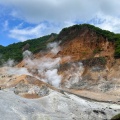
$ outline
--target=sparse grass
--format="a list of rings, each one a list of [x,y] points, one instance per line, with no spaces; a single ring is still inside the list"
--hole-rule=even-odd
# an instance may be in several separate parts
[[[94,48],[93,54],[97,54],[101,52],[101,49],[100,48],[96,48],[95,50]]]
[[[111,120],[120,120],[120,113],[111,118]]]

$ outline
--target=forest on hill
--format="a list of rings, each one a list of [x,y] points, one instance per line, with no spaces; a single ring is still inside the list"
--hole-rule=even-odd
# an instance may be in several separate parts
[[[49,35],[34,39],[30,40],[25,40],[27,41],[23,42],[14,43],[5,47],[0,45],[0,64],[1,64],[6,61],[10,58],[11,59],[13,59],[18,62],[22,60],[22,51],[23,53],[22,48],[27,44],[29,44],[30,45],[29,50],[34,53],[36,53],[40,51],[40,50],[44,50],[45,49],[47,44],[54,41],[59,41],[60,39],[63,43],[64,41],[69,39],[69,40],[75,37],[79,34],[79,31],[83,29],[85,27],[87,27],[89,30],[94,31],[95,31],[98,36],[102,36],[115,44],[115,55],[114,53],[115,58],[120,58],[120,34],[116,34],[112,32],[105,30],[103,30],[99,28],[92,25],[86,24],[79,24],[81,25],[76,25],[66,28],[62,29],[60,33],[58,35],[54,33],[53,33]],[[75,31],[71,33],[70,31]]]
[[[27,44],[29,44],[30,47],[29,48],[30,51],[34,53],[39,52],[41,50],[45,49],[47,44],[50,42],[51,42],[56,38],[57,34],[52,33],[52,34],[38,38],[30,40],[28,40],[24,42],[22,42],[14,43],[5,47],[4,46],[0,46],[0,58],[1,56],[0,60],[0,64],[1,64],[8,60],[8,59],[12,59],[18,62],[22,60],[22,51],[23,53],[22,48]]]

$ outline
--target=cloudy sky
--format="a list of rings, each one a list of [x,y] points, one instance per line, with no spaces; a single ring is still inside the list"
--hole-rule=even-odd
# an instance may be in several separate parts
[[[101,28],[104,29],[112,31],[116,33],[120,33],[120,0],[0,0],[0,29],[1,27],[0,34],[0,44],[5,46],[9,44],[21,41],[25,41],[25,40],[39,37],[52,33],[59,33],[62,28],[70,26],[74,24],[78,24],[87,23],[92,24]]]

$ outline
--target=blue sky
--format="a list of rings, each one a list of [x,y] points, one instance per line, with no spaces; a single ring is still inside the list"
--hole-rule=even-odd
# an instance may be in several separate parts
[[[59,33],[62,28],[70,26],[76,24],[89,23],[104,29],[112,31],[116,33],[120,33],[120,14],[119,10],[120,6],[120,0],[68,0],[0,0],[0,10],[1,8],[0,15],[0,29],[1,27],[0,34],[0,45],[2,45],[6,46],[13,43],[20,42],[24,41],[29,39],[36,38],[52,33]]]

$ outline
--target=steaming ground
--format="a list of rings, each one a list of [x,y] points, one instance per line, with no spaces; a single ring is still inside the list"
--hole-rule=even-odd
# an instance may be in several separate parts
[[[28,50],[23,52],[23,56],[24,60],[23,59],[26,68],[29,69],[29,72],[35,75],[36,73],[37,75],[36,77],[40,79],[40,80],[50,84],[54,86],[55,87],[60,87],[61,79],[62,81],[62,76],[58,74],[58,70],[60,63],[61,59],[60,57],[56,58],[51,58],[47,56],[44,56],[39,59],[35,59],[33,58],[33,54],[29,51]],[[60,47],[58,45],[60,44],[56,43],[49,43],[47,47],[50,52],[52,55],[56,55],[60,50]]]
[[[38,59],[34,58],[34,57],[31,51],[26,50],[26,51],[23,52],[23,60],[24,66],[23,64],[22,68],[15,66],[17,67],[13,67],[15,64],[14,60],[9,59],[9,60],[2,65],[5,67],[6,67],[6,71],[8,75],[18,75],[16,76],[25,75],[29,75],[34,77],[40,80],[50,84],[55,87],[60,87],[61,79],[62,81],[62,76],[58,74],[58,70],[60,63],[61,59],[60,57],[56,58],[52,58],[48,56],[44,56],[44,55],[40,58]],[[47,45],[47,49],[49,50],[51,55],[56,55],[60,50],[59,43],[51,43]]]
[[[55,57],[60,50],[61,50],[60,45],[59,47],[60,41],[59,43],[53,42],[54,43],[49,43],[47,46],[47,50],[49,51],[47,55],[43,54],[40,58],[35,58],[32,52],[27,50],[23,52],[23,63],[22,68],[15,66],[17,67],[11,67],[15,65],[15,64],[14,60],[9,59],[5,64],[4,62],[4,66],[8,66],[7,70],[7,74],[12,75],[19,75],[17,76],[24,75],[29,75],[34,77],[55,87],[60,89],[62,80],[63,79],[61,74],[59,74],[59,70],[61,62],[63,58],[61,57]],[[76,64],[72,63],[72,67],[66,71],[65,72],[65,73],[69,78],[66,77],[65,80],[65,87],[70,88],[73,84],[77,83],[82,79],[81,76],[84,70],[84,68],[81,62],[80,62]],[[69,56],[65,58],[67,58],[67,59],[71,59],[70,58]]]
[[[62,64],[62,61],[70,59],[70,56],[64,58],[60,56],[57,56],[57,54],[61,49],[59,46],[60,43],[52,43],[47,45],[47,52],[42,52],[38,58],[31,53],[31,52],[27,50],[23,52],[23,61],[19,64],[15,66],[14,60],[9,59],[3,66],[0,70],[0,106],[1,104],[0,113],[0,120],[59,120],[98,120],[109,119],[120,112],[120,100],[119,87],[120,83],[118,79],[112,79],[111,74],[109,75],[111,79],[110,81],[105,80],[105,74],[107,74],[106,70],[101,70],[101,68],[96,67],[86,70],[82,63],[83,62],[70,62],[66,64]],[[117,74],[117,72],[114,73]],[[84,74],[87,73],[87,75]]]

